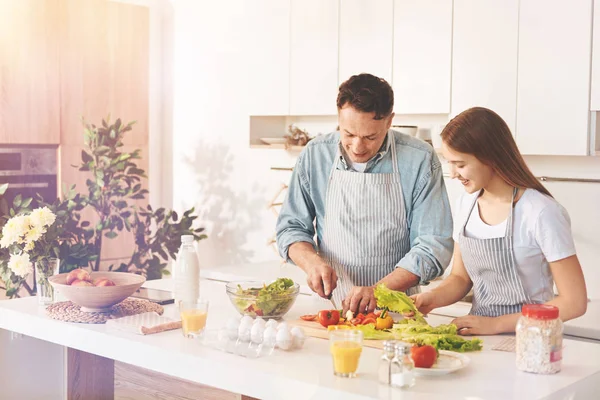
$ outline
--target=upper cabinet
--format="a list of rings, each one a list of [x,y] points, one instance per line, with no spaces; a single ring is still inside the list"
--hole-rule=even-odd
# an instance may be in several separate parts
[[[147,7],[117,2],[107,2],[103,0],[60,0],[61,6],[60,39],[61,103],[61,144],[71,146],[84,146],[83,128],[81,118],[97,125],[110,114],[113,121],[120,117],[124,123],[136,121],[133,129],[124,139],[124,145],[148,145],[149,82],[149,11]]]
[[[290,108],[290,0],[254,0],[251,2],[247,2],[245,10],[248,24],[246,39],[247,58],[242,62],[247,64],[249,85],[248,92],[252,96],[249,100],[249,115],[289,115]],[[318,63],[318,59],[313,61]]]
[[[515,136],[516,130],[517,90],[517,69],[519,21],[519,0],[504,0],[500,2],[496,0],[454,0],[453,48],[452,53],[452,86],[451,117],[473,106],[480,106],[492,109],[504,119]]]
[[[370,73],[386,80],[391,83],[392,77],[393,20],[393,0],[366,1],[362,0],[341,0],[340,5],[339,50],[339,83],[343,82],[353,75],[364,73]]]
[[[395,112],[402,114],[447,114],[450,110],[451,63],[452,41],[452,0],[395,0],[394,4],[393,65],[393,75],[392,80],[395,97]]]
[[[592,0],[569,1],[559,0],[520,0],[517,103],[517,142],[521,151],[525,154],[558,155],[589,155],[590,68],[592,29]]]
[[[58,0],[1,0],[0,5],[0,144],[58,144],[60,140],[59,50],[58,35],[55,27],[59,12]]]
[[[336,102],[338,87],[338,38],[339,2],[335,0],[291,0],[290,41],[290,115],[332,115],[337,113]]]

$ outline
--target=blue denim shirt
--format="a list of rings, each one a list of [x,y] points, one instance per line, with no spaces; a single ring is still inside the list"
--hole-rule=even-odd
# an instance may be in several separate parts
[[[430,145],[415,138],[395,131],[391,131],[395,138],[399,171],[410,233],[411,249],[396,265],[420,277],[420,284],[427,284],[431,280],[443,274],[451,259],[453,248],[452,230],[453,226],[451,211],[443,179],[441,163]],[[318,251],[317,243],[321,242],[324,229],[325,202],[329,176],[340,144],[340,132],[336,132],[314,138],[300,154],[292,175],[287,195],[284,201],[276,226],[278,251],[286,261],[293,263],[288,254],[289,246],[296,242],[309,242]],[[379,151],[368,163],[364,173],[392,173],[393,168],[389,143],[387,137]],[[337,168],[352,171],[343,156],[341,156]],[[316,218],[317,244],[314,239]]]

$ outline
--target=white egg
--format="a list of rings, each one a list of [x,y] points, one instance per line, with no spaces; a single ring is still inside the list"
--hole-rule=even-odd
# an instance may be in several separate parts
[[[254,324],[251,329],[250,333],[251,341],[258,344],[262,343],[263,339],[264,330],[266,330],[259,324]]]
[[[291,333],[286,329],[280,329],[277,331],[276,340],[277,346],[283,350],[287,350],[291,348],[293,343],[293,339]]]
[[[227,335],[230,340],[236,340],[238,337],[238,329],[236,328],[234,329],[226,329]]]
[[[277,331],[284,330],[289,331],[290,329],[288,324],[286,323],[288,322],[281,322],[277,327]]]
[[[238,329],[238,336],[240,340],[245,341],[245,342],[250,340],[250,333],[252,325],[252,323],[248,323],[242,320]]]
[[[291,329],[291,331],[292,339],[294,348],[301,349],[303,346],[306,337],[303,329],[299,327],[295,327]]]
[[[274,327],[272,328],[277,329],[278,324],[276,320],[271,319],[266,322],[266,327]]]
[[[266,344],[270,346],[274,346],[276,344],[276,340],[277,332],[275,328],[271,326],[267,326],[264,331],[263,334],[263,339]]]
[[[266,321],[264,319],[260,318],[256,318],[253,322],[253,326],[258,325],[260,325],[264,329],[266,326]]]
[[[227,322],[226,326],[227,330],[235,330],[237,333],[238,328],[240,324],[240,318],[238,317],[230,317]]]
[[[254,320],[253,319],[252,317],[248,315],[244,315],[241,319],[240,325],[242,323],[248,323],[252,324]]]

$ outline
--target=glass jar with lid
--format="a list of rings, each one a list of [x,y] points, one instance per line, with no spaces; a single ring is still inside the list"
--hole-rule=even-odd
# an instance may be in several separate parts
[[[523,371],[541,374],[551,374],[559,372],[561,369],[563,324],[559,317],[559,309],[554,306],[542,304],[529,304],[523,306],[521,315],[516,326],[516,365],[518,369]]]

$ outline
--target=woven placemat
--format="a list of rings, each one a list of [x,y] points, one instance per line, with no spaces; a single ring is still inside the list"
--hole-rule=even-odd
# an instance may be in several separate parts
[[[68,301],[56,303],[49,305],[46,310],[50,318],[67,322],[85,323],[92,324],[100,324],[104,323],[108,320],[148,312],[155,312],[162,316],[164,310],[162,306],[147,300],[128,298],[112,307],[110,312],[103,313],[95,312],[87,312],[81,311],[80,306]]]

